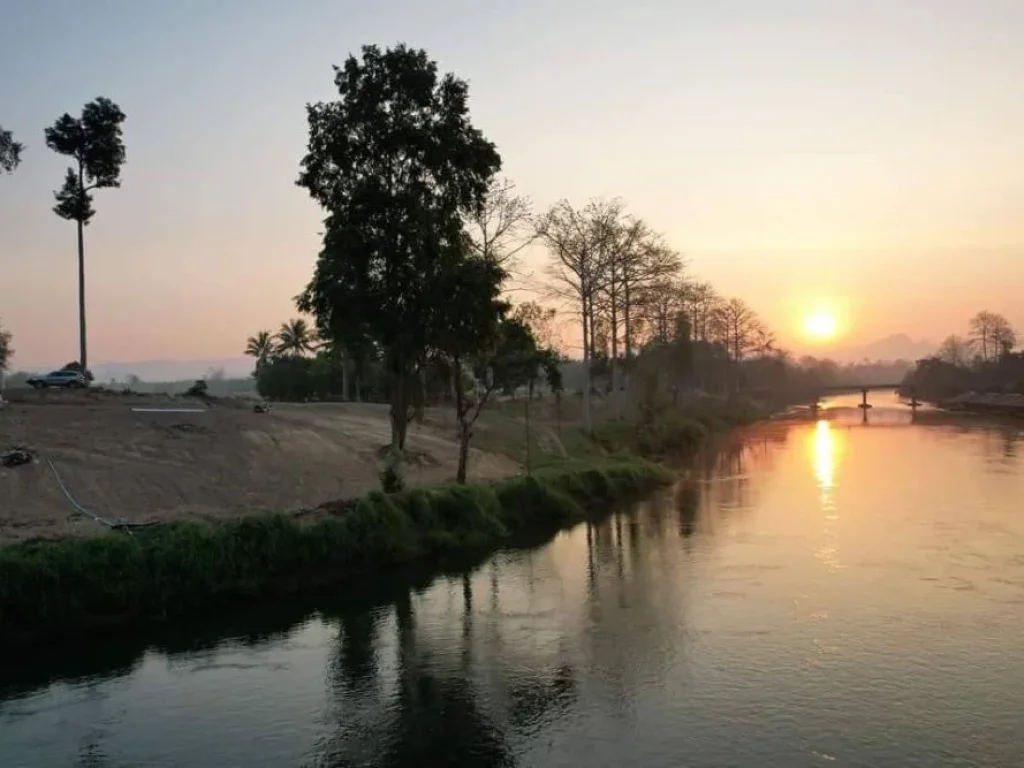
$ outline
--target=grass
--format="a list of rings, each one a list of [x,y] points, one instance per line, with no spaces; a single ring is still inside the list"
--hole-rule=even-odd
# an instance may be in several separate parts
[[[765,418],[770,414],[767,410],[743,400],[727,401],[706,398],[691,407],[675,409],[663,408],[649,418],[640,417],[636,422],[608,422],[595,429],[594,441],[610,452],[617,451],[634,454],[657,460],[690,455],[706,445],[710,438],[734,428]]]
[[[372,492],[340,512],[306,524],[286,515],[253,516],[221,524],[176,523],[138,531],[135,535],[110,534],[99,537],[27,542],[0,547],[0,640],[16,640],[73,633],[82,629],[159,622],[251,598],[277,596],[366,576],[392,567],[492,548],[518,537],[553,531],[671,482],[673,474],[644,460],[573,461],[493,485],[457,485],[411,490],[392,495]]]

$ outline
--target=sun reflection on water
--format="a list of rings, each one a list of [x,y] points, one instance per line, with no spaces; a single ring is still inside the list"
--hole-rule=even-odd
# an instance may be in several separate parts
[[[813,458],[814,462],[814,472],[824,503],[826,495],[830,497],[834,482],[835,460],[835,445],[830,423],[826,420],[819,420],[816,425],[814,440]]]
[[[838,555],[838,523],[839,517],[835,497],[836,472],[842,447],[842,435],[834,430],[828,420],[821,420],[816,423],[813,442],[813,469],[819,493],[819,504],[824,517],[823,533],[825,541],[815,554],[817,558],[831,572],[837,571],[841,566]]]

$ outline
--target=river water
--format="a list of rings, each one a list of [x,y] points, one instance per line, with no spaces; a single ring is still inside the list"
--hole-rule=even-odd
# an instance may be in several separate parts
[[[176,627],[151,638],[123,637],[98,644],[84,637],[60,650],[6,657],[0,670],[0,767],[71,766],[638,766],[900,766],[1020,766],[1024,764],[1024,468],[1020,427],[950,421],[923,412],[914,424],[908,411],[884,401],[862,425],[860,413],[841,402],[818,423],[766,424],[736,435],[702,461],[681,487],[596,525],[581,526],[534,550],[503,551],[467,573],[393,583],[375,582],[349,596],[273,605]]]

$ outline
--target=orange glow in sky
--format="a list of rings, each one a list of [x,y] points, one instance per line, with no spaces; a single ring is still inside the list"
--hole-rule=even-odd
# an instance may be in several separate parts
[[[26,145],[21,167],[0,177],[0,324],[14,333],[14,368],[62,364],[78,355],[76,229],[51,211],[68,162],[46,148],[42,129],[100,94],[116,101],[127,114],[122,188],[98,191],[84,249],[91,362],[242,357],[246,337],[296,316],[294,301],[314,271],[324,214],[295,183],[308,138],[305,104],[337,97],[332,68],[365,43],[414,45],[469,83],[472,121],[501,151],[504,174],[539,212],[563,197],[580,207],[593,197],[619,198],[686,257],[688,274],[746,302],[793,352],[823,355],[900,333],[937,344],[981,309],[1002,313],[1018,328],[1024,327],[1020,287],[1024,278],[1024,106],[1018,73],[1024,72],[1024,3],[1019,0],[825,3],[796,0],[627,4],[578,0],[465,5],[458,10],[404,0],[380,5],[315,0],[294,4],[221,0],[205,3],[67,4],[56,26],[48,3],[6,3],[0,28],[0,71],[19,75],[0,79],[0,124]],[[540,283],[550,258],[539,245],[523,252],[523,269]],[[567,352],[578,355],[579,324],[568,306],[563,314]],[[98,56],[94,40],[119,40]]]

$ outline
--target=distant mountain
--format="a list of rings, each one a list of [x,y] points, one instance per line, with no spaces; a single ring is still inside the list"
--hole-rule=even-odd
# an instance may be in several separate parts
[[[911,339],[907,334],[895,334],[885,338],[860,346],[837,349],[826,354],[815,355],[821,357],[827,357],[841,363],[861,362],[865,359],[872,361],[884,361],[907,360],[912,362],[935,353],[939,346],[929,341]]]
[[[245,357],[184,360],[157,360],[126,362],[110,362],[98,363],[90,366],[96,381],[101,383],[112,380],[123,381],[129,376],[133,375],[146,382],[165,382],[197,379],[205,376],[212,370],[223,370],[225,378],[244,378],[250,376],[254,367],[254,359]],[[50,367],[41,367],[32,371],[52,370],[61,366],[55,365]]]

